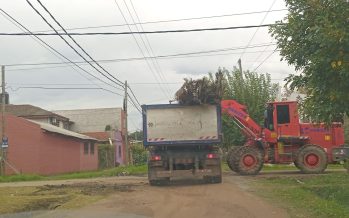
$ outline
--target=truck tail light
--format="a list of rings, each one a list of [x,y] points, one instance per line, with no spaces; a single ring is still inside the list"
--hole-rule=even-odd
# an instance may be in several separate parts
[[[153,155],[155,156],[151,156],[151,160],[154,161],[160,161],[161,160],[161,156],[159,155]]]
[[[213,159],[218,158],[218,154],[216,154],[210,153],[206,155],[207,159]]]

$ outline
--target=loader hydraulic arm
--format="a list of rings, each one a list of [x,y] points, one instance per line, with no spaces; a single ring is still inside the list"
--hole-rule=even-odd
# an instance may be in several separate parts
[[[246,106],[239,104],[237,101],[233,100],[223,100],[222,99],[221,104],[222,113],[227,115],[233,118],[234,123],[237,125],[248,138],[254,140],[261,140],[263,136],[262,135],[263,130],[261,126],[256,123],[249,115],[247,112]]]

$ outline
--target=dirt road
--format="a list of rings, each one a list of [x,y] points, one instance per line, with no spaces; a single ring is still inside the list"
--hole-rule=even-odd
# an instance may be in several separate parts
[[[274,206],[262,199],[254,195],[246,182],[246,177],[242,177],[230,174],[224,176],[223,184],[203,184],[198,181],[192,181],[189,183],[184,183],[180,181],[176,181],[171,185],[163,187],[153,187],[148,185],[146,177],[127,177],[101,178],[89,180],[80,180],[37,182],[1,184],[2,188],[7,185],[14,186],[22,186],[24,185],[37,186],[48,184],[52,185],[77,183],[82,185],[85,183],[127,185],[131,188],[127,191],[117,192],[113,193],[107,198],[82,208],[73,210],[61,210],[43,211],[32,213],[27,213],[7,215],[0,216],[1,217],[70,217],[78,218],[81,217],[102,217],[100,218],[117,217],[136,218],[140,217],[171,218],[184,218],[188,217],[193,218],[198,217],[202,218],[215,217],[223,218],[228,217],[248,218],[249,217],[261,217],[276,218],[289,217],[287,212]]]

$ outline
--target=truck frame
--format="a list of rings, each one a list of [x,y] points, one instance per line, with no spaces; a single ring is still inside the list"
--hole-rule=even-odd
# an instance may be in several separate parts
[[[221,144],[221,110],[219,105],[199,105],[187,106],[175,104],[163,104],[159,105],[142,105],[143,117],[143,130],[144,138],[143,144],[148,150],[148,177],[150,185],[160,185],[168,183],[172,178],[185,178],[189,177],[194,178],[203,178],[206,182],[213,183],[219,183],[222,181],[221,162],[221,157],[218,144]]]

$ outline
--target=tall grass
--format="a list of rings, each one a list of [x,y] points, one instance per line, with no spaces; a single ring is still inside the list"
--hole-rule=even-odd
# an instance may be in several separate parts
[[[50,180],[74,179],[92,178],[99,177],[108,177],[124,175],[139,175],[146,174],[147,172],[147,166],[145,165],[141,165],[137,166],[123,166],[109,169],[94,171],[77,172],[57,175],[52,176],[30,175],[23,174],[19,175],[4,176],[0,176],[0,182],[10,182],[27,181]]]

